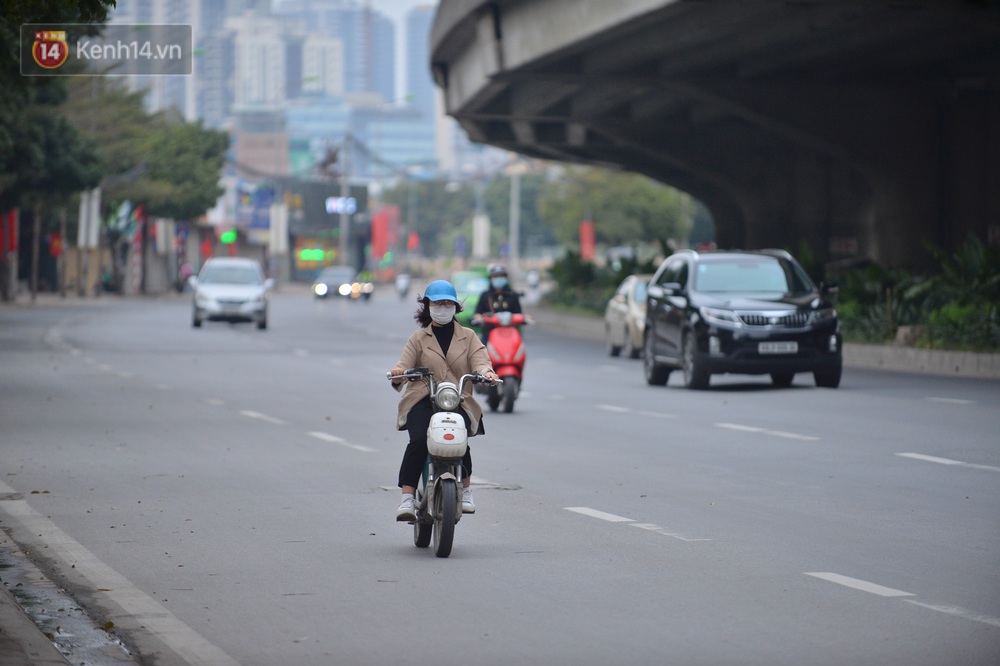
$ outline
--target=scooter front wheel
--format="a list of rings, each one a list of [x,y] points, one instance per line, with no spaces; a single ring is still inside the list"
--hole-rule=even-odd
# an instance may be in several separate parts
[[[434,514],[434,528],[433,532],[435,553],[437,557],[445,558],[449,556],[452,548],[456,520],[457,502],[457,485],[454,479],[443,479],[434,494],[435,509]]]

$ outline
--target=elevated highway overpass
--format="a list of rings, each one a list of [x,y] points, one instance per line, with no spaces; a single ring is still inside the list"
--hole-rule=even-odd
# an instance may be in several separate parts
[[[992,0],[441,0],[431,34],[431,66],[448,114],[456,118],[472,140],[538,158],[620,167],[670,184],[702,200],[713,214],[721,247],[798,247],[803,241],[822,259],[872,258],[894,267],[925,268],[933,260],[926,244],[952,249],[969,234],[1000,246],[1000,2]]]

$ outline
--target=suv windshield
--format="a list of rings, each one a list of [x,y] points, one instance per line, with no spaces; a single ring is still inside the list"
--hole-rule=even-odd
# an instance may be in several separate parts
[[[795,264],[770,257],[721,257],[699,262],[695,272],[693,288],[700,292],[778,292],[783,293],[810,292],[814,290],[811,281]]]
[[[230,284],[253,285],[260,285],[261,281],[259,273],[253,269],[248,267],[230,266],[216,266],[214,267],[207,267],[199,278],[199,282],[203,284]]]

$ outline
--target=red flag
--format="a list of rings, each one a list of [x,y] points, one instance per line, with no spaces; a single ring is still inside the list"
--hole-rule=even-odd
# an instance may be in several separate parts
[[[596,253],[596,244],[595,231],[593,222],[585,220],[580,223],[580,255],[582,260],[589,261],[593,261]]]

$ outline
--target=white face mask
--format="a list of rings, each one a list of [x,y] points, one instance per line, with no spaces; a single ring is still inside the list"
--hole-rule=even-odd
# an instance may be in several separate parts
[[[432,305],[429,308],[430,315],[433,321],[438,324],[447,324],[453,319],[456,311],[456,306],[451,305],[436,306]]]

